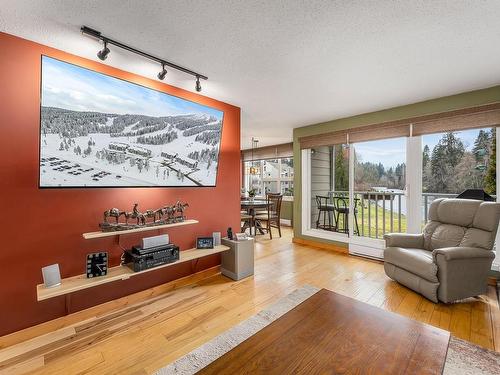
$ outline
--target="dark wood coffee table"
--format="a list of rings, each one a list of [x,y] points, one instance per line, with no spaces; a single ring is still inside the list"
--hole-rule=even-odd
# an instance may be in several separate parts
[[[448,332],[337,294],[323,289],[200,371],[201,374],[369,374],[441,374],[445,363],[449,338]]]

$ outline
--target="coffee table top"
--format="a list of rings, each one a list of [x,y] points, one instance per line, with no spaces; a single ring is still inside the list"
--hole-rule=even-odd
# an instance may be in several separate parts
[[[410,319],[323,289],[200,371],[201,374],[234,374],[247,373],[258,374],[321,373],[364,374],[401,374],[408,373],[441,374],[445,363],[449,337],[449,332]]]

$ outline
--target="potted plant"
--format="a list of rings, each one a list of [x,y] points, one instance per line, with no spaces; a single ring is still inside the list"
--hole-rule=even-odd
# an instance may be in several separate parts
[[[255,196],[257,192],[257,189],[253,188],[252,188],[249,190],[248,191],[249,200],[252,201],[253,201]]]

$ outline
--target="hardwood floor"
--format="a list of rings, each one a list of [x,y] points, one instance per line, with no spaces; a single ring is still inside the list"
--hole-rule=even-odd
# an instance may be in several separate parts
[[[434,304],[386,277],[381,263],[291,242],[291,229],[285,229],[283,238],[270,240],[266,236],[257,238],[255,276],[236,282],[208,270],[191,278],[161,286],[0,338],[0,374],[20,373],[45,374],[150,374],[262,309],[269,304],[305,284],[325,288],[370,304],[450,331],[453,335],[490,349],[500,350],[500,314],[494,288],[490,287],[489,294],[452,305]],[[192,285],[185,284],[194,281]]]

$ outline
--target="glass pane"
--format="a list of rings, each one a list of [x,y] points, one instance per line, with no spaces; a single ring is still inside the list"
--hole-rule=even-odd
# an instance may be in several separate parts
[[[265,178],[276,178],[276,180],[279,176],[279,160],[277,159],[272,159],[270,160],[262,160],[263,176]]]
[[[268,193],[278,193],[278,181],[264,181],[264,195]]]
[[[397,138],[359,143],[354,145],[355,153],[354,169],[355,173],[354,180],[355,213],[354,215],[355,235],[376,238],[382,238],[384,233],[395,232],[406,232],[406,198],[405,194],[406,176],[406,138]]]
[[[285,158],[281,159],[281,178],[293,178],[294,176],[293,158]]]
[[[495,129],[474,129],[456,132],[441,133],[422,136],[422,163],[423,167],[422,178],[422,188],[423,194],[422,205],[424,224],[427,220],[428,208],[433,199],[444,197],[454,197],[468,189],[480,189],[494,197],[496,193],[496,134]]]
[[[346,144],[313,148],[311,152],[311,228],[346,233],[348,229],[347,224],[343,215],[337,215],[339,211],[335,211],[333,203],[340,196],[344,197],[348,196],[349,174],[349,150]]]
[[[281,194],[284,196],[293,196],[293,181],[282,181],[281,184]]]
[[[261,161],[255,161],[253,162],[245,162],[244,178],[245,182],[245,195],[248,197],[249,193],[253,193],[257,196],[263,196],[263,189],[261,177]]]

